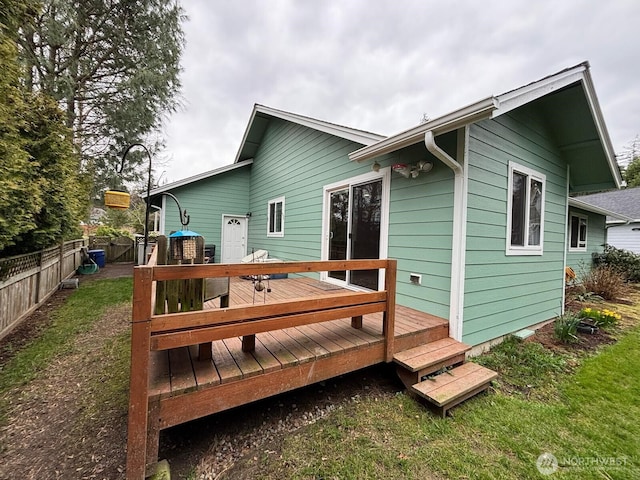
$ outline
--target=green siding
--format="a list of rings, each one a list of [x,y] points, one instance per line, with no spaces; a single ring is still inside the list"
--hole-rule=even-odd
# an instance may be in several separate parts
[[[433,161],[434,167],[429,173],[421,173],[416,179],[408,179],[393,173],[391,183],[389,241],[389,258],[398,259],[397,286],[398,303],[445,318],[449,317],[453,215],[453,172],[429,153],[423,144],[418,144],[399,151],[388,161],[378,161],[384,166],[393,163],[414,164],[422,160]],[[455,134],[438,139],[439,143],[455,149]],[[410,284],[409,277],[411,273],[422,275],[422,285]]]
[[[216,244],[215,262],[220,262],[220,250],[222,219],[223,214],[244,216],[249,210],[249,200],[248,195],[250,183],[251,166],[246,166],[176,188],[171,191],[179,200],[182,207],[190,216],[190,222],[188,228],[202,235],[205,239],[205,245]],[[181,229],[177,206],[171,198],[166,198],[165,231],[168,235],[171,231]]]
[[[268,250],[271,257],[292,261],[319,260],[321,256],[323,186],[341,180],[370,171],[370,165],[350,162],[347,156],[349,152],[359,149],[361,145],[296,124],[272,118],[269,122],[254,159],[250,192],[250,210],[252,214],[249,223],[249,252],[252,248]],[[267,207],[268,201],[281,196],[285,197],[284,237],[267,237]]]
[[[270,256],[287,260],[317,260],[321,257],[323,187],[372,171],[370,161],[360,164],[349,161],[347,154],[359,148],[358,144],[301,126],[276,119],[271,119],[254,158],[250,196],[249,248],[269,250]],[[397,301],[401,304],[447,318],[449,313],[449,301],[453,199],[453,173],[428,153],[423,145],[417,145],[377,160],[384,167],[400,162],[413,164],[420,160],[427,159],[434,162],[434,170],[415,179],[407,179],[392,173],[389,212],[388,258],[398,259]],[[267,237],[267,201],[281,196],[285,196],[285,214],[284,237]],[[409,273],[422,274],[422,285],[412,285],[409,281]],[[440,139],[449,150],[455,145],[455,134]]]
[[[566,163],[553,142],[539,113],[531,106],[494,119],[482,121],[470,127],[469,153],[469,173],[463,339],[467,343],[478,344],[554,317],[561,312],[564,250],[566,200]],[[509,256],[505,255],[507,232],[508,161],[512,161],[546,175],[543,256]]]
[[[592,265],[592,253],[603,253],[603,247],[606,241],[606,217],[602,215],[572,207],[569,207],[569,214],[567,220],[568,223],[572,213],[587,217],[587,248],[585,252],[575,252],[567,251],[567,265],[573,268],[578,275],[584,270],[589,270]],[[569,246],[569,226],[568,228],[567,249]]]

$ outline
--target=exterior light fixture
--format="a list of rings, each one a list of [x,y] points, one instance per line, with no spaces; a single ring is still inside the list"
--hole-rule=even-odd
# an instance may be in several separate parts
[[[423,161],[419,161],[416,165],[396,164],[392,166],[393,171],[401,175],[406,178],[417,178],[421,172],[426,173],[432,170],[433,166],[433,162]]]
[[[379,171],[381,167],[381,166],[376,160],[371,167],[372,171],[376,172],[380,172]]]

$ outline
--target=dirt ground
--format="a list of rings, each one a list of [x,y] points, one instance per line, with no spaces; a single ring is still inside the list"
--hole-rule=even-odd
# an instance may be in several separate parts
[[[10,393],[3,400],[8,402],[8,418],[0,424],[0,479],[125,479],[127,405],[110,405],[100,401],[100,391],[95,389],[109,374],[102,366],[108,352],[105,347],[111,339],[128,330],[131,311],[128,305],[114,309],[98,321],[91,330],[78,336],[69,352],[58,357],[31,383]],[[387,398],[404,389],[390,365],[382,365],[357,372],[169,429],[161,433],[159,458],[170,461],[172,478],[219,479],[242,456],[267,451],[284,436],[329,414],[334,410],[364,397]],[[0,341],[0,368],[27,342],[38,335],[50,322],[52,313],[63,304],[72,290],[62,290],[56,292],[49,300],[10,335]],[[109,265],[96,274],[79,278],[81,283],[133,274],[130,265]],[[581,336],[581,342],[571,347],[586,350],[615,341],[608,334]],[[528,341],[537,341],[552,349],[565,349],[553,338],[553,325],[541,329]]]

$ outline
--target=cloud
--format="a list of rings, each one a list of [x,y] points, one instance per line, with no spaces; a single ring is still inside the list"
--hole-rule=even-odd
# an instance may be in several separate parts
[[[451,2],[378,0],[305,2],[290,0],[251,1],[183,0],[183,6],[189,18],[185,28],[187,44],[183,57],[183,93],[185,108],[167,122],[167,177],[173,181],[233,162],[254,102],[386,135],[417,125],[424,114],[434,117],[489,96],[504,92],[589,59],[596,88],[614,146],[618,152],[640,132],[640,94],[636,86],[640,71],[637,61],[637,20],[640,16],[640,2],[615,0],[609,2],[573,1],[461,1]]]

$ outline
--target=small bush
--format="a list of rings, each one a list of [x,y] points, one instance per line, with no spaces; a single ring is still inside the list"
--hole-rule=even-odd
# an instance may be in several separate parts
[[[626,250],[616,248],[610,245],[605,245],[603,253],[595,253],[592,255],[594,266],[598,267],[603,266],[608,266],[622,274],[627,281],[634,282],[640,282],[640,255],[634,253]]]
[[[95,235],[97,236],[114,238],[123,237],[127,237],[132,238],[132,234],[129,231],[108,226],[103,225],[97,228]]]
[[[582,286],[585,292],[589,292],[594,295],[597,295],[607,300],[613,300],[622,297],[626,294],[628,289],[626,284],[624,275],[615,267],[607,265],[600,265],[582,274],[583,278],[581,280]]]
[[[578,339],[577,334],[577,328],[580,321],[579,317],[569,314],[564,314],[556,319],[554,325],[554,334],[557,339],[564,343],[570,343],[575,341]]]

